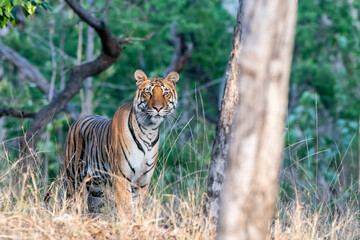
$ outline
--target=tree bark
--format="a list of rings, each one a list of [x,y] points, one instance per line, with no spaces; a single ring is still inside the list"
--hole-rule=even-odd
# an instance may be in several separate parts
[[[236,118],[234,124],[234,133],[231,144],[229,167],[227,169],[227,177],[224,187],[222,200],[223,206],[220,217],[217,239],[265,239],[273,216],[278,190],[278,177],[282,159],[284,124],[287,109],[288,93],[288,84],[295,26],[297,1],[293,0],[286,1],[278,0],[269,1],[263,0],[245,0],[244,5],[244,28],[243,49],[235,70],[238,81],[238,95],[239,103],[236,109]]]
[[[232,128],[235,110],[235,108],[238,102],[238,68],[238,63],[242,47],[242,24],[243,12],[242,10],[243,0],[239,0],[239,6],[236,23],[234,30],[234,35],[233,48],[231,52],[226,74],[227,80],[226,86],[222,100],[220,117],[216,129],[214,141],[212,149],[211,158],[207,188],[207,193],[208,199],[205,208],[205,215],[208,216],[215,226],[217,226],[220,207],[220,193],[223,187],[223,183],[225,178],[225,171],[229,155],[229,145],[232,134]]]

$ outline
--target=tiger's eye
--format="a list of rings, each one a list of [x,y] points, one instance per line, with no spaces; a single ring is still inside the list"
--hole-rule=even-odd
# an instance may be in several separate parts
[[[164,96],[168,96],[169,94],[168,90],[167,92],[164,92]]]

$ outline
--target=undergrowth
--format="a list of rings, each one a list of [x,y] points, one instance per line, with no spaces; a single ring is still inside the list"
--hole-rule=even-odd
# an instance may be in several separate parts
[[[160,160],[153,178],[144,205],[137,207],[132,216],[126,215],[118,212],[110,193],[103,212],[96,216],[90,216],[84,203],[72,208],[64,208],[60,203],[59,197],[60,185],[56,179],[51,191],[53,197],[46,206],[42,200],[46,191],[41,166],[35,171],[29,173],[27,182],[23,184],[20,192],[15,192],[10,183],[13,171],[21,159],[14,161],[3,143],[0,153],[0,239],[155,239],[215,239],[215,230],[204,216],[203,209],[206,199],[206,182],[211,149],[211,138],[207,135],[210,129],[202,122],[197,122],[197,136],[189,130],[187,134],[188,138],[184,140],[181,135],[186,128],[190,128],[191,121],[185,123],[181,130],[175,131],[172,124],[165,128],[162,138],[163,145],[160,154]],[[279,197],[273,221],[269,224],[270,228],[268,239],[327,239],[331,240],[340,239],[360,239],[359,183],[355,182],[345,188],[339,180],[334,181],[333,188],[328,188],[329,194],[317,194],[324,189],[318,182],[314,189],[314,184],[302,184],[313,181],[305,176],[299,180],[296,173],[302,168],[301,161],[295,161],[282,169],[280,180],[281,185]],[[203,139],[198,141],[199,136]],[[331,197],[322,198],[326,195]]]

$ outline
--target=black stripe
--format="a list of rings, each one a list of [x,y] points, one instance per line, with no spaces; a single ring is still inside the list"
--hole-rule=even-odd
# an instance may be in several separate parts
[[[112,119],[109,123],[108,131],[107,136],[106,144],[108,153],[107,154],[108,157],[106,158],[109,159],[109,158],[114,156],[111,155],[113,150],[112,147],[111,136],[112,136],[111,132],[112,124]]]
[[[130,168],[133,172],[135,175],[135,171],[130,162],[128,159],[128,158],[120,141],[120,146],[121,148],[126,161],[128,164]]]
[[[157,137],[151,144],[151,147],[154,147],[155,145],[159,140],[159,134],[158,132]]]
[[[100,175],[103,177],[106,177],[104,171],[105,171],[104,166],[104,160],[102,156],[102,145],[104,133],[106,130],[106,121],[102,120],[102,123],[97,130],[97,134],[98,140],[96,148],[96,154],[98,162],[98,166],[100,171]]]
[[[144,172],[142,175],[143,176],[153,169],[156,164],[154,164],[151,168]]]
[[[152,143],[147,142],[147,141],[140,137],[140,138],[142,141],[146,146],[148,150],[149,151],[150,151],[152,147],[151,144]]]
[[[148,167],[150,167],[154,164],[155,164],[156,161],[153,161],[151,164],[145,163]]]
[[[128,120],[128,127],[131,134],[139,150],[141,150],[145,155],[145,152],[143,148],[137,138],[136,138],[134,130],[132,126],[131,120],[133,109],[131,109]]]
[[[91,119],[91,122],[90,120],[87,126],[86,126],[84,130],[82,130],[84,134],[84,140],[87,142],[91,141],[92,133],[91,129],[93,129],[94,123],[94,119]],[[83,128],[83,125],[82,126]]]
[[[132,199],[137,198],[138,197],[138,193],[137,195],[132,195]]]
[[[143,132],[143,127],[140,125],[138,121],[136,122],[138,123],[141,133],[142,131],[142,134],[146,135],[144,131]]]
[[[154,147],[157,142],[158,142],[159,138],[159,132],[157,136],[157,137],[154,141],[150,143],[145,140],[144,139],[140,137],[140,139],[144,142],[148,149],[150,151],[152,147]],[[140,123],[139,123],[137,118],[136,117],[136,122],[138,126],[138,127],[145,136],[147,136],[142,129],[142,127]],[[157,127],[156,129],[158,129]]]
[[[127,177],[125,175],[120,168],[120,172],[123,177],[130,182],[132,181]]]
[[[101,126],[103,122],[95,117],[93,117],[94,121],[94,125],[93,125],[92,129],[88,130],[92,133],[91,142],[91,149],[89,150],[91,155],[89,157],[88,155],[89,162],[90,164],[91,162],[94,168],[95,169],[93,169],[96,176],[99,170],[103,170],[101,169],[101,165],[98,156],[98,148],[99,144],[98,134],[98,130]],[[88,141],[88,145],[90,144]]]
[[[94,144],[91,144],[90,149],[88,151],[88,155],[86,161],[92,165],[94,169],[93,169],[95,173],[95,169],[98,169],[97,162],[95,158],[94,160],[93,152]]]
[[[81,132],[82,130],[84,134],[88,131],[87,130],[91,123],[88,124],[85,128],[86,129],[83,129],[84,125],[89,122],[93,120],[93,119],[89,117],[90,118],[85,119],[87,118],[83,119],[84,120],[79,123],[81,123],[80,128]]]
[[[101,147],[102,157],[103,161],[104,161],[108,162],[108,158],[109,158],[108,154],[110,154],[110,149],[107,148],[110,148],[109,138],[108,137],[109,133],[110,129],[109,131],[111,125],[109,123],[111,122],[109,121],[105,127],[104,134]]]
[[[133,190],[138,190],[138,187],[136,186],[130,185],[131,188],[131,192],[134,193],[135,191]]]
[[[85,142],[83,140],[82,148],[80,156],[78,160],[79,162],[84,159],[86,154],[84,146]],[[74,176],[76,176],[76,172],[75,172],[76,170],[74,164],[74,162],[72,164],[73,168],[72,166],[74,172]],[[74,157],[73,161],[75,161],[76,161],[75,156]],[[78,171],[80,170],[78,169],[77,169]]]
[[[88,162],[93,166],[94,174],[97,175],[96,171],[100,169],[100,165],[99,160],[97,154],[97,148],[98,144],[97,141],[96,130],[100,124],[101,123],[94,118],[94,126],[89,130],[92,134],[91,141],[92,139],[91,144],[89,142],[86,144],[90,145],[89,144],[91,145],[91,147],[89,151],[90,153],[88,157]],[[95,144],[95,148],[94,150],[94,146]]]

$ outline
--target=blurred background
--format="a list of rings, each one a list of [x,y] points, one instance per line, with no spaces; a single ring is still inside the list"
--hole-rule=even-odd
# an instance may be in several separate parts
[[[164,123],[161,132],[161,148],[160,161],[153,178],[154,186],[162,193],[183,193],[189,190],[202,194],[205,190],[207,173],[211,156],[211,148],[226,79],[225,73],[231,49],[238,1],[230,0],[116,0],[108,1],[80,0],[82,6],[96,16],[105,20],[112,33],[127,43],[117,63],[101,74],[85,81],[82,91],[71,101],[78,114],[94,114],[111,117],[119,106],[132,100],[136,87],[133,75],[136,69],[142,69],[150,77],[163,77],[173,67],[174,59],[182,57],[180,77],[177,89],[179,98],[177,114]],[[280,195],[285,202],[295,197],[297,189],[303,194],[302,199],[310,203],[327,202],[337,207],[349,200],[358,202],[359,162],[359,119],[360,91],[359,0],[300,0],[298,7],[297,27],[290,82],[288,114],[285,131],[284,160],[282,169]],[[71,67],[93,59],[101,52],[100,39],[77,16],[64,2],[50,0],[48,11],[40,7],[28,19],[19,17],[15,27],[9,25],[0,30],[1,42],[15,51],[34,65],[56,90],[64,89]],[[48,98],[10,62],[0,58],[0,108],[4,107],[36,112],[49,102]],[[48,127],[37,147],[42,163],[41,168],[45,189],[57,175],[61,166],[63,145],[69,126],[78,115],[61,113]],[[4,168],[17,159],[17,138],[23,135],[32,120],[7,117],[0,117],[0,168]]]

